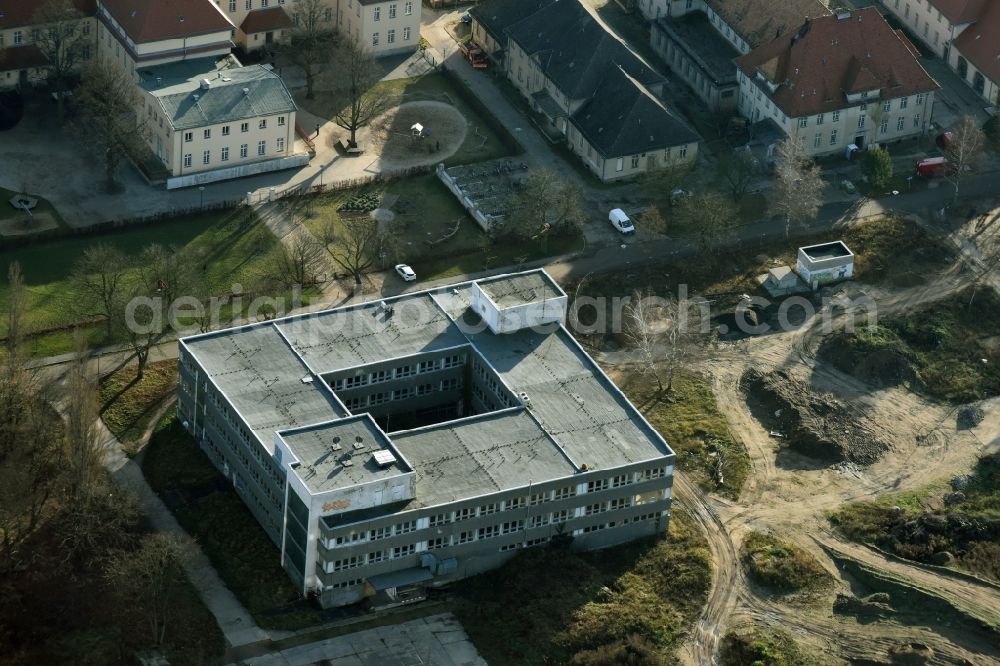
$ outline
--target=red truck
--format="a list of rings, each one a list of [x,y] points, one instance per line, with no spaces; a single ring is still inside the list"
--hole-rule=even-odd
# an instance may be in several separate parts
[[[944,171],[947,165],[947,159],[941,155],[937,157],[930,157],[917,161],[915,167],[917,174],[925,178],[932,178],[941,175]]]

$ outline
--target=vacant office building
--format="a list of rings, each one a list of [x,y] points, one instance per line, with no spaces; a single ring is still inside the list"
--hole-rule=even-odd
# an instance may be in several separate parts
[[[315,594],[324,606],[346,605],[372,596],[377,604],[419,598],[424,587],[437,586],[496,567],[521,549],[543,544],[559,535],[573,536],[573,547],[593,550],[666,530],[675,454],[563,327],[568,298],[544,271],[530,271],[190,337],[180,341],[179,418],[221,470],[280,549],[274,553],[305,594]]]

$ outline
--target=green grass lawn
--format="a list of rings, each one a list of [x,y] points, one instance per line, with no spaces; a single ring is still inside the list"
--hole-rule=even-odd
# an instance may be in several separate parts
[[[581,660],[595,652],[614,655],[623,644],[641,642],[662,659],[671,657],[701,608],[711,583],[711,559],[704,537],[683,511],[672,510],[668,535],[658,539],[646,539],[592,553],[575,553],[561,545],[524,550],[499,569],[453,584],[455,613],[486,662],[496,665],[525,665],[566,664],[577,654],[582,663],[626,663],[615,660]]]
[[[516,242],[506,238],[493,243],[466,212],[451,193],[434,174],[426,174],[371,186],[359,191],[399,197],[392,209],[396,216],[391,228],[393,239],[393,252],[385,259],[384,268],[401,262],[411,264],[421,281],[469,273],[575,251],[583,247],[583,235],[553,236],[545,247],[538,241]],[[318,238],[322,237],[323,229],[331,220],[336,226],[342,217],[336,210],[346,201],[360,192],[352,190],[319,195],[312,203],[313,215],[305,219],[305,224]],[[441,238],[454,229],[457,222],[459,226],[458,233],[443,243],[432,245],[428,243]]]
[[[145,370],[143,379],[136,381],[136,367],[131,365],[122,368],[102,380],[99,393],[101,417],[111,432],[124,444],[130,444],[138,440],[149,425],[153,413],[162,403],[166,399],[174,394],[178,379],[177,360],[166,360],[148,364]]]
[[[10,262],[20,262],[28,292],[26,324],[28,331],[49,333],[39,338],[29,339],[26,344],[32,355],[49,355],[73,350],[72,333],[68,329],[78,322],[88,320],[87,313],[79,312],[72,276],[74,266],[87,248],[99,242],[112,244],[128,257],[135,257],[147,246],[154,243],[180,248],[195,271],[203,294],[227,294],[239,283],[245,292],[252,291],[267,274],[271,255],[279,242],[260,220],[242,210],[205,213],[143,226],[128,227],[108,234],[65,238],[14,249],[0,250],[0,269],[4,273],[0,285],[0,310],[6,309],[8,296],[6,272]],[[98,327],[87,332],[90,343],[98,344],[103,334]],[[0,336],[6,335],[6,321],[0,323]]]
[[[655,381],[651,376],[634,373],[624,374],[619,383],[623,391],[666,440],[677,455],[677,465],[707,491],[716,492],[733,499],[738,498],[750,468],[748,455],[742,445],[735,441],[722,414],[718,410],[711,388],[703,376],[685,371],[675,373],[672,392],[659,393]],[[719,484],[717,472],[721,464],[723,482]]]
[[[440,73],[432,72],[419,77],[381,81],[376,87],[377,91],[400,96],[401,103],[420,101],[438,101],[453,105],[465,118],[469,124],[466,137],[456,153],[444,160],[446,166],[491,160],[513,154],[502,138],[463,97],[460,91]],[[342,96],[326,91],[316,91],[314,99],[306,99],[303,92],[295,98],[300,106],[318,117],[332,119],[343,102]]]

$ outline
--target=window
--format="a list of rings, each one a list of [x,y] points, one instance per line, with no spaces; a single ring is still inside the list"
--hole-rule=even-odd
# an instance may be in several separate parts
[[[236,0],[229,0],[229,12],[233,14],[236,10],[236,6],[237,6]]]
[[[462,544],[470,542],[474,540],[475,536],[473,531],[466,531],[459,533],[459,534],[456,540],[456,544]]]
[[[908,105],[908,97],[902,97],[904,98],[900,98],[900,104],[899,106],[900,110],[906,109]]]
[[[229,147],[224,147],[221,151],[221,161],[228,161],[229,159]]]
[[[510,498],[504,502],[504,510],[511,510],[521,508],[526,505],[526,497],[522,496],[520,497]]]
[[[556,524],[565,522],[569,520],[570,516],[570,509],[565,509],[560,511],[554,512],[552,515],[552,523]]]
[[[460,354],[449,356],[443,359],[443,367],[446,369],[460,366],[464,364],[464,356]]]
[[[532,517],[530,521],[530,527],[535,528],[543,526],[548,524],[550,519],[549,514],[540,514]]]
[[[396,10],[397,4],[393,3],[389,5],[388,10],[388,18],[393,20],[396,16]]]
[[[245,0],[245,9],[247,10],[251,10],[252,8],[252,0]]]
[[[404,5],[404,15],[408,16],[412,14],[412,0],[407,0]]]
[[[571,486],[561,488],[557,489],[554,496],[555,500],[559,500],[568,498],[576,495],[576,491],[575,487]]]
[[[184,141],[187,142],[192,142],[193,140],[193,132],[185,132],[184,135]]]
[[[606,490],[609,486],[609,479],[599,479],[588,482],[587,487],[587,492],[589,493],[601,491]]]
[[[258,150],[257,154],[260,156],[265,155],[266,149],[266,141],[261,139],[258,143]]]
[[[345,569],[354,568],[363,565],[362,556],[352,556],[350,557],[333,561],[333,565],[332,567],[333,571],[339,571]]]
[[[414,367],[410,365],[406,365],[395,368],[394,374],[396,378],[406,377],[410,376],[414,374]]]
[[[618,158],[616,164],[616,168],[614,169],[618,172],[619,172],[623,171],[624,165],[624,159],[622,158]]]
[[[21,45],[23,42],[23,35],[22,31],[14,31],[14,45]]]
[[[915,104],[919,106],[923,105],[924,101],[924,94],[921,93],[916,96]]]
[[[409,398],[411,389],[407,387],[407,388],[396,389],[393,391],[392,398],[394,400],[401,400]]]
[[[896,127],[897,131],[902,131],[904,128],[905,119],[902,116],[898,118]]]
[[[451,522],[451,513],[440,513],[435,515],[434,515],[429,518],[429,526],[434,527],[439,525],[446,524]]]
[[[379,45],[379,34],[380,33],[376,32],[372,34],[372,46],[374,47]]]
[[[329,8],[325,8],[324,13],[324,20],[328,22],[332,21],[333,17],[333,12],[332,8],[327,7]]]
[[[678,156],[682,159],[686,158],[688,150],[687,146],[685,144],[678,152]]]
[[[386,538],[391,535],[391,528],[387,526],[369,530],[369,540],[376,540]]]
[[[230,134],[230,126],[227,125],[222,127],[222,136],[229,136]]]
[[[919,128],[920,126],[920,122],[921,118],[920,114],[916,114],[913,119],[913,127],[915,128]]]
[[[204,151],[203,152],[203,164],[207,166],[210,162],[210,150],[206,150]]]
[[[838,131],[835,129],[831,131],[830,138],[830,145],[832,146],[837,145],[838,141]]]
[[[866,115],[862,115],[858,117],[857,128],[860,130],[865,128],[866,120]]]
[[[804,117],[799,119],[799,128],[803,128],[807,127],[808,123],[808,117]]]
[[[90,33],[90,24],[88,23],[84,23],[82,31],[84,35],[89,35]]]
[[[635,169],[639,167],[640,157],[641,156],[635,155],[631,157],[631,169]]]
[[[373,9],[373,20],[376,22],[380,21],[381,15],[381,8],[377,6]]]
[[[409,41],[411,36],[411,28],[409,27],[404,27],[403,32],[403,40],[405,41]]]
[[[261,5],[260,3],[261,8],[267,8],[269,4],[269,0],[261,0]]]
[[[249,131],[249,124],[248,122],[244,122],[242,123],[241,124],[241,133],[245,133]]]
[[[821,113],[817,115],[816,122],[817,125],[822,125],[824,121],[824,115],[826,114]]]
[[[429,394],[433,392],[433,384],[428,384],[417,385],[416,391],[416,395],[420,396]]]
[[[277,121],[278,126],[285,126],[286,124],[286,120],[285,116],[278,116]]]
[[[529,501],[530,505],[534,506],[544,502],[548,499],[548,492],[544,493],[536,493],[531,496]]]
[[[285,147],[285,141],[284,137],[280,137],[276,139],[276,152],[283,152]]]
[[[839,110],[837,111],[833,111],[832,114],[832,122],[839,122],[840,111]]]
[[[203,132],[203,139],[207,140],[211,138],[211,129],[205,129]]]
[[[480,507],[479,512],[479,516],[485,515],[489,515],[495,513],[500,509],[497,503],[491,503]]]
[[[481,540],[482,539],[490,538],[498,536],[500,532],[499,526],[495,525],[479,528],[477,538]]]
[[[266,129],[267,125],[267,120],[262,118],[259,122],[259,129]]]
[[[438,537],[427,542],[427,549],[430,550],[439,549],[448,546],[448,538],[444,537]]]
[[[603,512],[606,508],[605,503],[601,502],[603,503],[598,503],[587,505],[585,509],[584,514],[588,516],[596,514]]]
[[[248,144],[242,144],[240,148],[240,158],[244,158],[248,157]]]
[[[387,30],[387,43],[391,44],[395,42],[395,29],[391,29]]]
[[[415,553],[415,544],[409,544],[407,545],[394,547],[392,551],[392,555],[393,559],[407,556]]]
[[[190,154],[185,154],[183,158],[183,167],[188,168],[192,166],[192,155]]]
[[[887,132],[889,123],[888,119],[886,118],[881,121],[880,128],[880,133],[884,134]]]
[[[367,558],[367,563],[372,564],[380,562],[385,559],[385,550],[378,550],[368,553]]]
[[[467,507],[459,510],[456,514],[456,521],[468,519],[475,516],[475,507]]]
[[[405,534],[414,531],[416,528],[416,521],[414,520],[398,523],[395,527],[395,534]]]

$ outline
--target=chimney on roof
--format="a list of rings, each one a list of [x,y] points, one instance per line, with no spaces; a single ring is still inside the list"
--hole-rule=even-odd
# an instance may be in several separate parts
[[[199,99],[199,95],[198,94],[194,94],[193,97],[193,98],[196,103]]]
[[[155,80],[157,87],[159,87],[162,83],[162,78],[158,76]]]

